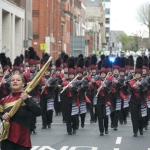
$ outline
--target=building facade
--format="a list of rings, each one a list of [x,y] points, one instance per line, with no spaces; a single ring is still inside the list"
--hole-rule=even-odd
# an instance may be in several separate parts
[[[25,28],[26,19],[30,19],[32,18],[30,17],[28,18],[29,14],[28,15],[28,16],[24,15],[26,14],[26,4],[30,5],[31,7],[32,1],[28,0],[28,2],[27,2],[24,0],[0,0],[0,51],[5,53],[7,57],[10,57],[12,61],[18,55],[19,55],[24,52],[24,46],[25,32],[27,37],[28,37],[28,32]],[[33,8],[29,7],[30,11],[31,13],[31,9]],[[30,33],[32,32],[30,29]],[[30,43],[31,45],[31,42]]]
[[[103,4],[105,4],[105,30],[106,42],[109,46],[110,42],[109,44],[110,40],[110,33],[109,35],[110,31],[110,26],[111,20],[110,15],[111,17],[111,0],[103,0]]]
[[[121,34],[125,34],[125,32],[123,31],[117,31],[113,30],[115,31],[111,30],[109,34],[110,35],[109,40],[110,46],[113,52],[115,52],[119,51],[122,47],[122,43],[120,42],[120,38],[119,40]]]
[[[75,55],[76,51],[74,51],[75,45],[75,39],[78,39],[74,36],[84,36],[85,28],[85,17],[84,19],[85,13],[85,4],[84,6],[85,0],[47,0],[43,2],[43,0],[33,0],[33,45],[39,56],[41,56],[43,52],[40,48],[40,44],[44,43],[45,45],[46,43],[46,52],[53,56],[54,60],[58,57],[62,50],[68,54],[71,55]]]
[[[89,0],[86,0],[86,32],[87,36],[88,50],[89,54],[91,54],[93,50],[94,51],[101,51],[102,49],[102,45],[105,41],[105,6],[102,2],[102,0],[97,0],[93,1]]]

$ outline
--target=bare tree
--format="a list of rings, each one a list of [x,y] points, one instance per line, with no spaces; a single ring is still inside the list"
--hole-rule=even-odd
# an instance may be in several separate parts
[[[149,32],[149,38],[150,36],[150,5],[148,1],[147,3],[145,3],[139,7],[137,14],[138,20],[140,22],[148,28]]]

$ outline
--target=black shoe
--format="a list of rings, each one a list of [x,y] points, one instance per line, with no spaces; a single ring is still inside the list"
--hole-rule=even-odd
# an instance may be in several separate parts
[[[114,128],[113,124],[111,124],[111,128]]]
[[[117,127],[114,127],[114,130],[117,131]]]
[[[37,134],[37,131],[34,129],[32,133],[35,134]]]
[[[143,130],[140,130],[140,135],[143,135]]]
[[[93,123],[95,121],[91,120],[90,119],[90,123]]]
[[[104,133],[102,132],[101,131],[100,136],[104,136]]]
[[[120,125],[123,125],[123,122],[120,122]]]
[[[73,130],[73,134],[76,134],[76,130]]]
[[[49,124],[48,126],[49,130],[51,128],[51,124]]]
[[[127,124],[127,120],[124,120],[124,124]]]
[[[84,123],[81,123],[81,127],[84,128]]]
[[[46,129],[46,126],[44,126],[40,129]]]
[[[139,135],[136,133],[135,132],[133,136],[136,137]]]
[[[94,121],[96,124],[97,120],[97,119],[95,119]]]
[[[145,130],[148,130],[148,127],[146,125]]]
[[[107,128],[105,131],[105,134],[109,134],[109,132]]]
[[[68,132],[68,135],[72,135],[72,132]]]

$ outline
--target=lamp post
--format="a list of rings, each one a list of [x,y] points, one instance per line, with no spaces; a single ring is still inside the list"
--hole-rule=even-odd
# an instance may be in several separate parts
[[[53,25],[53,18],[52,20],[53,16],[52,14],[55,13],[62,12],[62,10],[53,10],[51,11],[50,12],[50,53],[51,55],[52,47],[52,40],[53,34],[52,36],[53,31],[52,33]],[[58,32],[59,32],[59,31],[58,30]]]

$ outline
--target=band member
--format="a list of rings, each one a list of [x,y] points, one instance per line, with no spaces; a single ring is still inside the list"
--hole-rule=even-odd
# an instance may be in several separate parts
[[[98,92],[97,103],[97,108],[98,122],[100,134],[100,136],[103,136],[104,135],[104,131],[105,129],[105,134],[108,134],[109,133],[108,128],[108,117],[110,114],[111,113],[110,108],[110,101],[108,99],[109,88],[106,88],[110,86],[108,85],[106,86],[105,82],[106,83],[108,79],[107,80],[108,75],[106,74],[108,74],[108,70],[107,69],[109,65],[109,61],[110,60],[106,59],[102,62],[102,65],[101,62],[100,60],[98,64],[98,65],[100,76],[100,80],[97,80],[96,83],[98,87],[97,92]],[[101,64],[102,66],[102,67],[101,69]]]
[[[66,109],[61,109],[64,111],[66,122],[67,129],[68,135],[71,135],[76,133],[77,123],[77,118],[79,111],[79,106],[78,108],[79,102],[80,101],[76,101],[77,96],[77,92],[78,88],[76,87],[74,81],[75,83],[75,70],[74,65],[75,67],[75,62],[73,57],[70,57],[68,60],[68,81],[67,80],[62,82],[62,88],[63,92],[61,92],[61,95],[64,95],[62,96],[66,98],[63,101],[63,105],[65,108]],[[72,82],[73,83],[70,83],[68,82]]]
[[[40,98],[41,96],[40,104],[41,108],[42,122],[42,129],[46,129],[46,127],[51,128],[51,124],[53,119],[54,103],[54,91],[57,85],[56,84],[56,79],[52,78],[51,75],[51,68],[52,64],[50,62],[50,65],[47,69],[44,76],[41,80],[41,85],[42,85],[41,89],[41,93]],[[49,57],[45,58],[45,63],[46,63]]]
[[[22,75],[14,75],[11,77],[10,86],[12,93],[0,101],[1,108],[0,113],[2,121],[3,120],[9,120],[10,124],[9,135],[7,139],[2,141],[1,144],[1,150],[10,150],[14,149],[25,150],[30,150],[31,146],[30,133],[28,127],[29,122],[30,112],[36,116],[40,116],[41,111],[39,106],[36,104],[32,98],[33,97],[28,97],[28,94],[25,92],[23,90],[25,84],[23,78],[20,76]],[[18,100],[20,98],[21,98],[23,102],[21,106],[18,110],[14,116],[10,116],[9,113],[9,112],[15,104],[14,102]]]
[[[90,114],[91,120],[90,118],[90,123],[96,122],[97,121],[96,102],[94,98],[94,97],[96,94],[97,88],[97,84],[96,86],[95,80],[97,77],[97,65],[96,67],[97,61],[97,57],[96,55],[92,55],[91,58],[91,60],[90,64],[91,62],[90,70],[91,68],[91,73],[90,77],[91,79],[89,81],[89,87],[87,92],[87,96],[90,100],[92,102],[88,104],[89,106]],[[93,106],[95,111],[94,113],[93,108]]]
[[[19,56],[15,58],[12,70],[13,70],[13,74],[20,74],[20,71],[21,67],[20,69],[21,60]]]
[[[37,54],[35,57],[36,63],[36,69],[38,73],[39,71],[41,66],[40,62],[40,58]]]
[[[120,64],[119,75],[119,79],[118,83],[120,84],[120,93],[119,91],[121,99],[122,100],[121,105],[121,110],[119,119],[120,121],[121,126],[123,123],[126,124],[127,124],[127,119],[129,108],[129,98],[130,100],[129,94],[127,90],[128,88],[127,84],[124,83],[126,70],[125,61],[127,60],[123,57],[121,57],[120,60]]]
[[[24,71],[25,71],[24,58],[23,54],[21,54],[20,57],[20,62],[21,60],[20,65],[20,72],[23,76]]]
[[[66,53],[63,57],[63,66],[64,78],[65,76],[64,81],[68,76],[68,69],[67,62],[68,58],[69,58],[67,54]]]
[[[1,87],[4,95],[2,96],[6,96],[10,94],[11,90],[10,89],[10,84],[11,72],[11,68],[12,66],[10,61],[9,63],[5,55],[6,54],[1,54],[3,55],[2,59],[3,58],[1,61],[2,66],[4,75],[3,82],[2,86]]]
[[[28,71],[24,73],[24,77],[25,79],[26,85],[30,84],[30,83],[35,76],[36,76],[37,72],[36,67],[36,63],[35,59],[36,53],[32,47],[29,47],[29,51],[28,54],[29,58],[28,60],[29,66],[29,70],[26,70]],[[41,87],[41,83],[40,83],[28,94],[33,97],[33,98],[37,104],[40,104],[40,97],[39,88]],[[35,115],[31,113],[30,118],[30,122],[29,127],[31,134],[35,134],[37,133],[36,130],[36,117]]]
[[[59,57],[55,62],[56,70],[55,68],[55,73],[53,74],[53,78],[57,79],[57,85],[59,85],[61,85],[62,81],[63,77],[64,79],[64,75],[65,74],[61,73],[62,68],[61,65],[61,60]],[[60,92],[59,94],[60,90],[60,87],[58,86],[57,87],[55,90],[55,94],[54,103],[55,114],[56,116],[61,115],[61,105]]]
[[[118,121],[121,109],[121,99],[119,93],[120,89],[120,85],[118,83],[119,71],[120,57],[116,57],[115,61],[113,65],[113,80],[111,94],[111,102],[113,110],[113,111],[110,116],[111,116],[111,128],[114,128],[114,130],[117,130],[118,126]]]
[[[135,79],[129,82],[129,88],[128,90],[131,94],[130,102],[129,102],[131,114],[131,118],[133,127],[133,131],[134,137],[137,137],[138,133],[138,128],[141,136],[142,134],[143,136],[143,119],[141,113],[141,106],[143,102],[143,97],[144,99],[143,94],[144,96],[143,91],[143,87],[142,87],[140,82],[141,80],[142,74],[143,58],[139,56],[136,61],[135,78]]]
[[[144,85],[145,88],[144,93],[144,97],[145,101],[144,105],[147,105],[147,115],[143,118],[144,120],[144,126],[145,130],[148,130],[148,121],[150,116],[149,112],[150,114],[150,109],[148,108],[150,108],[148,96],[148,91],[147,93],[148,89],[146,87],[149,87],[147,86],[148,84],[149,76],[148,72],[149,70],[148,66],[149,60],[147,56],[144,56],[143,59],[142,75],[142,82],[141,83],[143,87]]]
[[[88,87],[88,79],[87,81],[86,76],[84,79],[83,74],[84,59],[82,57],[78,60],[77,65],[76,71],[78,76],[79,76],[76,81],[76,83],[79,85],[75,85],[78,87],[78,91],[77,98],[79,101],[80,105],[79,110],[81,121],[81,127],[84,128],[85,123],[85,119],[87,110],[87,106],[86,101],[87,103],[86,99],[87,100],[85,95]]]
[[[89,58],[85,58],[84,65],[84,70],[83,75],[85,76],[90,74],[90,63]]]

